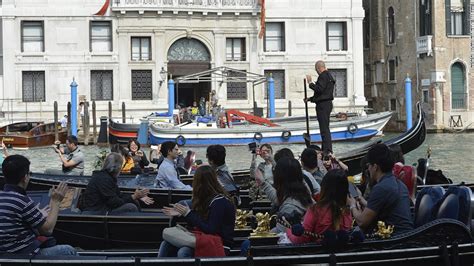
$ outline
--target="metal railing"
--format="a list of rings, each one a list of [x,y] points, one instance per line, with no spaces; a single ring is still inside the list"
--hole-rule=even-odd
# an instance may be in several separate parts
[[[427,36],[423,36],[417,37],[417,42],[416,48],[417,54],[427,54],[427,56],[431,56],[432,54],[432,36],[430,35],[425,35]]]
[[[452,109],[466,109],[467,95],[467,93],[452,93]]]

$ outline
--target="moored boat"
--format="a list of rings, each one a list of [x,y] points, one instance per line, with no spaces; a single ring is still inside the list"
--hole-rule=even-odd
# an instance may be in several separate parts
[[[276,126],[254,125],[240,125],[222,128],[217,126],[216,122],[203,123],[195,122],[183,125],[162,127],[162,124],[150,123],[150,144],[157,144],[167,141],[176,141],[179,145],[198,146],[204,146],[213,144],[232,145],[245,145],[251,142],[266,143],[304,143],[303,133],[306,133],[306,125],[304,120],[299,119],[292,121],[282,121]],[[359,140],[366,140],[380,133],[390,118],[392,112],[384,112],[360,117],[351,117],[344,121],[338,121],[330,123],[331,135],[333,141]],[[321,142],[321,138],[317,121],[313,120],[310,123],[310,128],[311,140],[314,142]]]
[[[46,146],[54,144],[55,138],[55,127],[58,127],[58,140],[64,143],[67,136],[67,130],[59,125],[59,123],[55,124],[54,122],[48,123],[41,122],[35,121],[37,122],[19,122],[10,124],[0,128],[0,141],[2,141],[9,147],[20,149],[26,149],[36,147]]]

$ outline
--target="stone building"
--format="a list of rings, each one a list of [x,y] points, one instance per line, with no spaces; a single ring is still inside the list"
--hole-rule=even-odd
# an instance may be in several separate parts
[[[40,116],[50,118],[54,100],[58,102],[63,113],[70,98],[69,85],[74,77],[79,86],[78,93],[88,100],[96,100],[98,111],[105,115],[110,100],[117,116],[123,101],[127,107],[127,115],[138,117],[157,111],[167,110],[168,102],[167,80],[223,66],[268,76],[272,74],[275,80],[277,116],[287,114],[289,101],[293,102],[293,114],[303,113],[303,79],[305,74],[315,74],[314,62],[323,58],[337,79],[335,109],[341,111],[361,111],[367,103],[364,96],[363,83],[362,23],[364,15],[362,0],[297,0],[293,1],[281,0],[266,1],[265,35],[259,39],[261,6],[258,0],[114,0],[99,13],[103,2],[95,0],[3,0],[2,8],[4,72],[0,109],[5,117]],[[190,105],[201,97],[208,98],[210,90],[216,90],[221,106],[249,111],[253,106],[252,87],[245,83],[211,83],[180,84],[175,101],[183,105]],[[265,88],[262,84],[255,89],[255,99],[259,107],[266,107]],[[236,71],[227,75],[240,75]]]
[[[391,110],[395,112],[395,117],[390,124],[391,129],[404,129],[406,124],[405,99],[405,80],[408,74],[412,82],[413,109],[416,101],[422,102],[431,128],[440,129],[453,127],[458,128],[471,124],[474,120],[474,91],[470,86],[472,78],[471,25],[471,5],[469,0],[432,0],[398,1],[393,0],[377,1],[364,0],[365,17],[364,24],[364,35],[365,93],[370,107],[376,111]]]

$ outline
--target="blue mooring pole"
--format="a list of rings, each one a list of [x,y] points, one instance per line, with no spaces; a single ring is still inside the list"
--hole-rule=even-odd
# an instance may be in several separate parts
[[[71,135],[76,136],[77,136],[77,89],[78,85],[75,81],[74,77],[73,76],[73,80],[71,84],[70,83],[71,91]]]
[[[405,80],[405,98],[406,112],[406,116],[407,132],[412,126],[412,82],[407,73],[407,76]]]
[[[138,139],[137,139],[140,144],[148,144],[148,131],[149,123],[148,119],[140,119],[140,125],[138,133]]]
[[[268,79],[268,86],[269,108],[269,113],[268,117],[270,118],[274,118],[275,116],[275,91],[274,84],[274,80],[271,75]]]
[[[168,110],[168,114],[169,116],[173,116],[173,112],[175,105],[174,103],[175,99],[175,83],[173,79],[171,77],[168,81],[168,105],[169,103]]]

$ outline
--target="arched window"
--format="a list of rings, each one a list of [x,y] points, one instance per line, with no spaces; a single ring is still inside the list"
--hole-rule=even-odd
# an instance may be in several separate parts
[[[452,109],[466,109],[466,97],[467,95],[465,85],[466,84],[465,79],[465,73],[463,64],[456,62],[451,67],[451,91]]]
[[[391,44],[395,43],[395,24],[394,11],[393,7],[389,7],[388,12],[388,43]]]
[[[210,61],[210,55],[208,50],[204,44],[200,41],[196,39],[190,38],[181,38],[172,44],[169,49],[167,57],[169,61]]]

